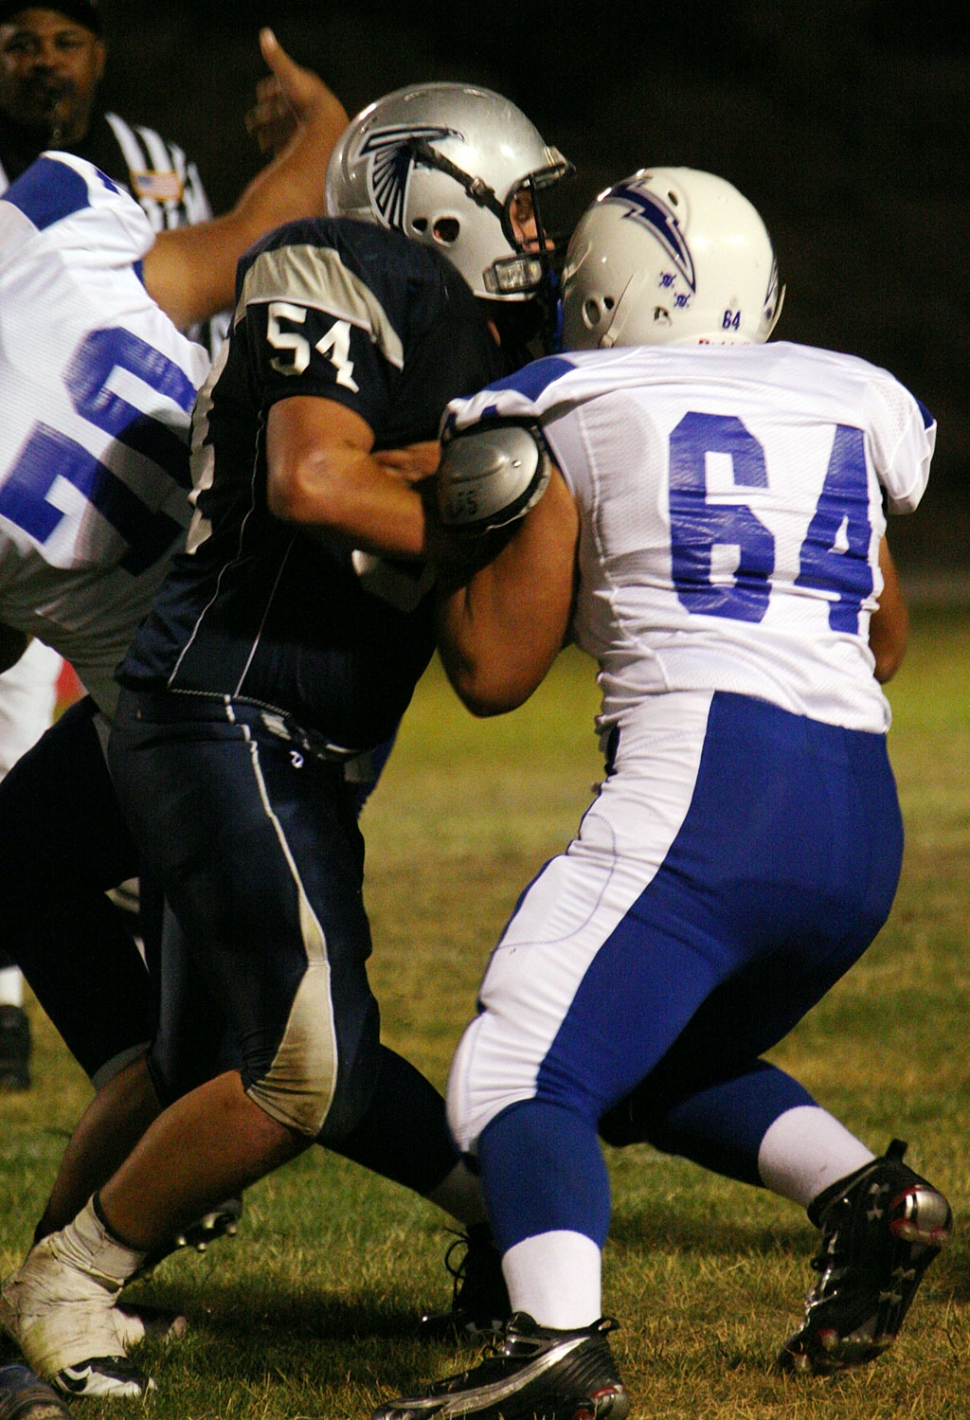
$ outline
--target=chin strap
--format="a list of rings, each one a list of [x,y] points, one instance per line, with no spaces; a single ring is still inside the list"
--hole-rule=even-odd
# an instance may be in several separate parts
[[[476,204],[491,211],[501,223],[504,231],[506,223],[506,213],[494,190],[480,177],[473,177],[441,154],[424,138],[412,137],[408,145],[415,161],[444,173],[458,183]]]

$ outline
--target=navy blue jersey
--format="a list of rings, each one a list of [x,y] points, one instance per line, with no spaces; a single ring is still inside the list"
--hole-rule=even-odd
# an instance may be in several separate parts
[[[341,218],[291,223],[252,248],[240,262],[233,329],[227,355],[200,396],[194,437],[197,510],[186,553],[177,560],[119,673],[123,685],[245,700],[282,712],[342,749],[365,750],[391,735],[434,648],[431,582],[420,563],[387,563],[276,519],[267,511],[264,429],[273,402],[293,396],[316,396],[344,403],[368,421],[378,450],[434,437],[447,400],[478,389],[502,371],[500,351],[468,286],[446,260],[394,232]]]

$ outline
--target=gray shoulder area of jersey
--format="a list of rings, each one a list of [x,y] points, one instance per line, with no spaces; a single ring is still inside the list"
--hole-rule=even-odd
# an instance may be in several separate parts
[[[337,252],[329,248],[306,244],[287,246],[262,252],[248,270],[234,315],[234,327],[243,318],[249,305],[272,302],[288,302],[321,310],[367,331],[388,362],[400,369],[404,364],[403,346],[384,309],[368,286],[343,264]]]

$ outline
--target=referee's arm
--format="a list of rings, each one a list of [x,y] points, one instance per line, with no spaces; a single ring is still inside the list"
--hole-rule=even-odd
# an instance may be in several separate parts
[[[324,213],[324,175],[330,154],[349,117],[340,102],[317,75],[295,64],[267,29],[260,34],[262,52],[298,118],[298,129],[282,153],[250,182],[234,208],[226,215],[196,225],[160,232],[143,262],[147,290],[180,329],[209,318],[233,304],[235,272],[239,257],[259,236],[289,220]]]

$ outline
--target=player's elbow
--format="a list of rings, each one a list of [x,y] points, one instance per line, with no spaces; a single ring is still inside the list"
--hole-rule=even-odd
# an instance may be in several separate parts
[[[272,516],[283,522],[300,522],[299,511],[301,502],[298,487],[295,480],[281,477],[270,477],[267,482],[266,494],[267,508]]]
[[[486,718],[506,713],[517,708],[528,699],[535,687],[535,681],[516,673],[515,668],[503,662],[459,653],[453,648],[441,646],[441,657],[451,685],[469,712],[478,718]]]
[[[892,679],[903,661],[908,639],[909,620],[907,608],[898,592],[893,598],[886,599],[870,620],[870,647],[875,661],[874,676],[881,685]]]
[[[904,658],[906,646],[905,638],[892,643],[878,644],[873,644],[872,648],[875,660],[874,673],[876,679],[880,684],[884,684],[891,680],[898,670]]]

